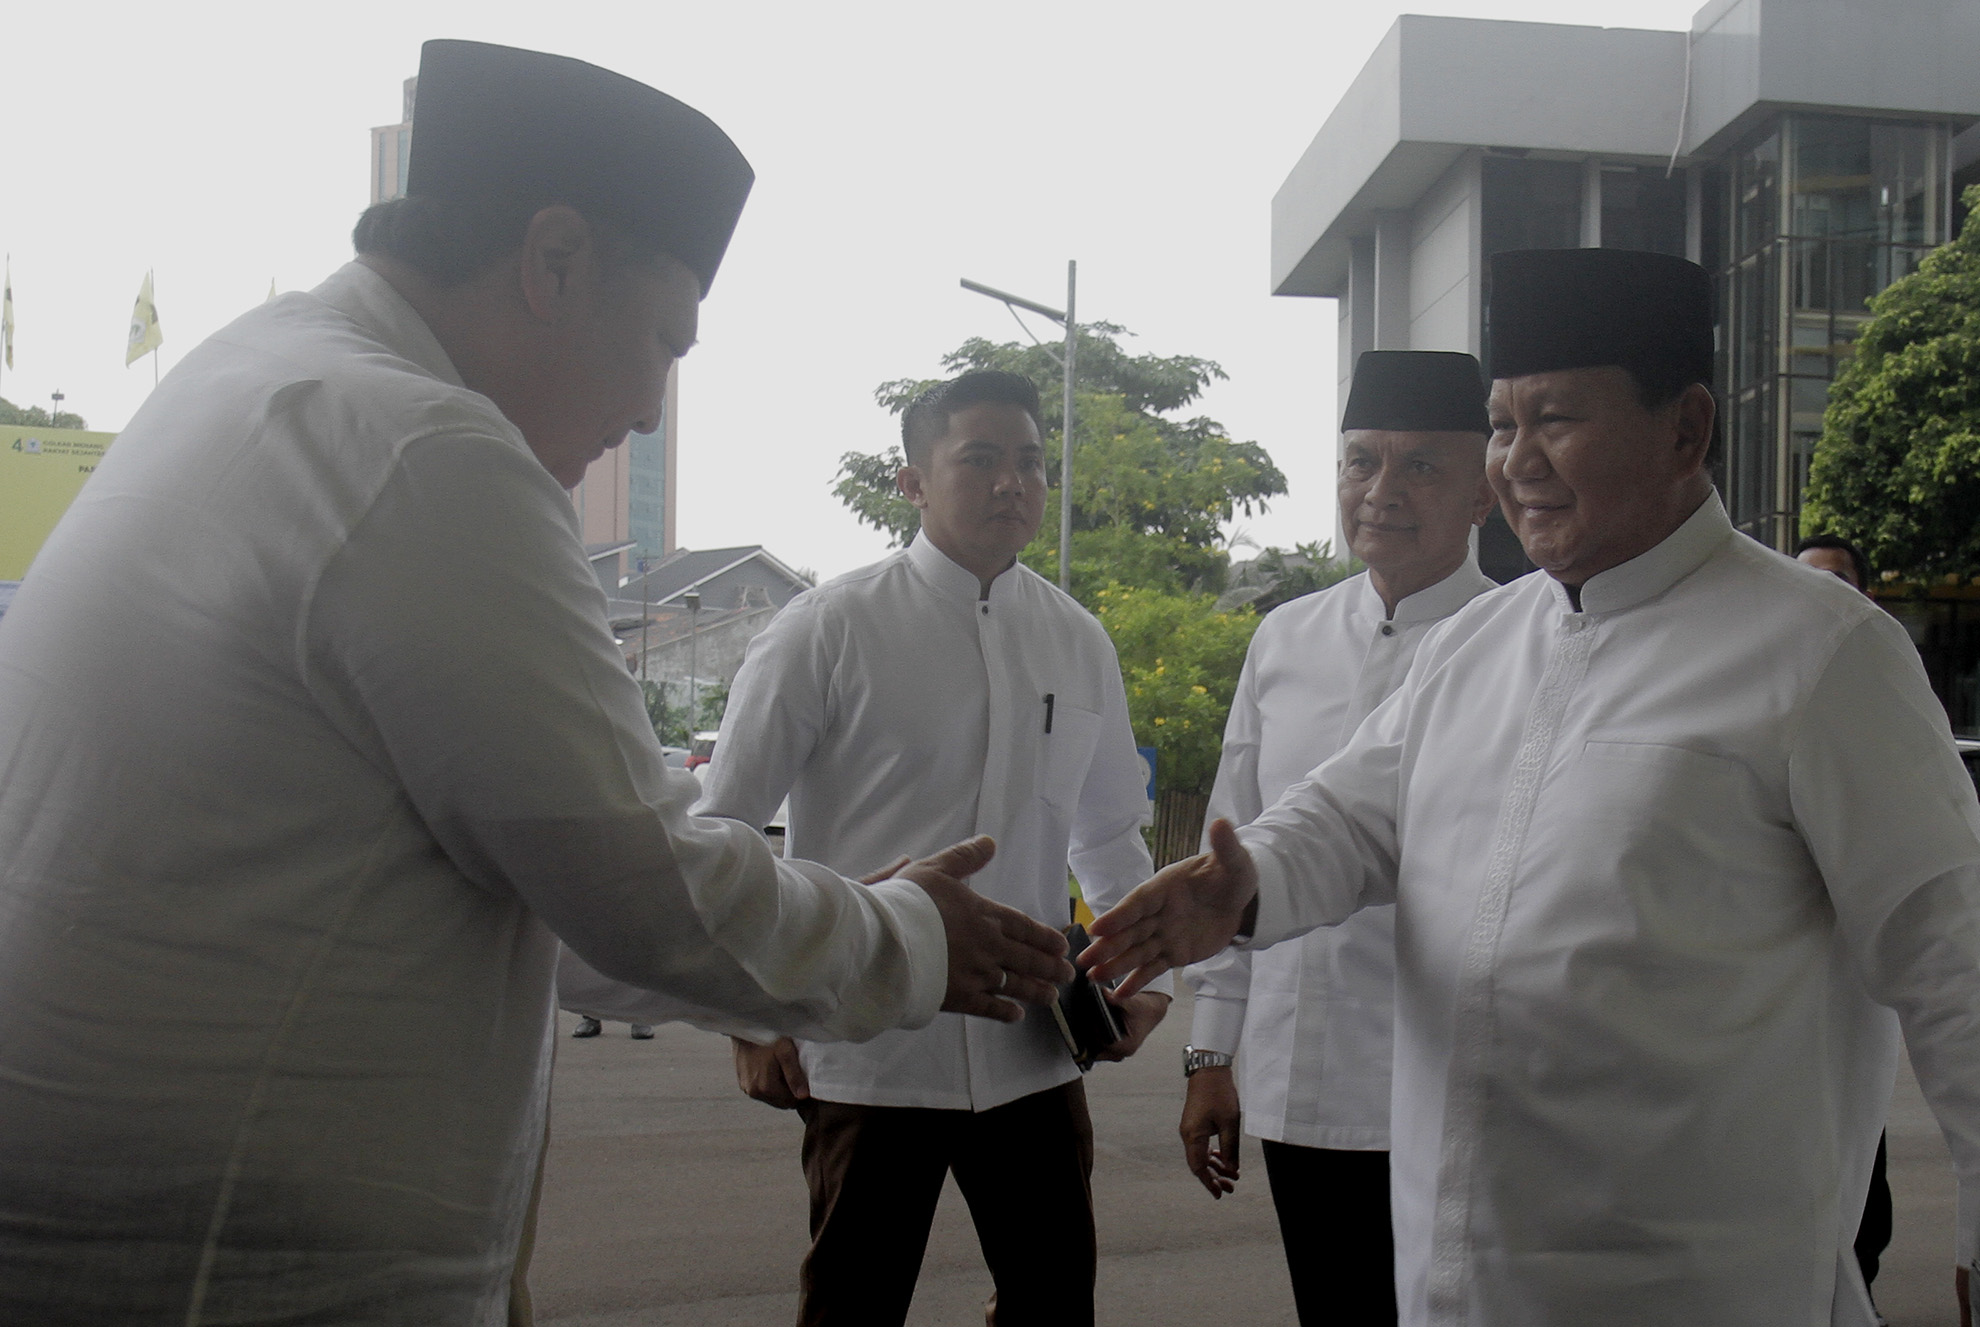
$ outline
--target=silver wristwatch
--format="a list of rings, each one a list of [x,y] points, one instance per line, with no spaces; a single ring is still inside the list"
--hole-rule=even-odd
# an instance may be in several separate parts
[[[1183,1070],[1185,1078],[1191,1077],[1201,1069],[1230,1067],[1234,1062],[1234,1054],[1198,1048],[1193,1046],[1185,1046],[1183,1054]]]

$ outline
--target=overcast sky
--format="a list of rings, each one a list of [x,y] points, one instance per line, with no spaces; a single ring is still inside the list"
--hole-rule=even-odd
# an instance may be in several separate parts
[[[759,180],[703,315],[701,344],[683,364],[679,537],[688,548],[761,542],[786,561],[831,575],[872,559],[885,547],[828,494],[840,453],[886,446],[894,423],[871,396],[883,379],[938,374],[940,356],[969,336],[1020,337],[1003,307],[957,288],[963,275],[1058,306],[1068,257],[1079,260],[1079,316],[1125,324],[1140,351],[1210,357],[1230,374],[1200,405],[1239,438],[1261,442],[1287,474],[1292,491],[1240,529],[1259,545],[1332,536],[1334,302],[1268,295],[1269,199],[1400,11],[1683,29],[1697,0],[1487,0],[1483,3],[1023,2],[1011,3],[546,3],[98,4],[72,0],[10,9],[0,122],[7,204],[0,212],[0,250],[10,254],[18,324],[15,369],[0,369],[0,396],[46,407],[54,390],[95,429],[121,429],[152,387],[151,363],[122,364],[128,316],[144,272],[155,268],[164,369],[269,291],[308,288],[349,257],[349,230],[368,199],[369,127],[396,122],[422,40],[443,35],[526,46],[590,60],[669,91],[715,118],[753,161]],[[1545,80],[1546,69],[1503,69],[1496,77]]]

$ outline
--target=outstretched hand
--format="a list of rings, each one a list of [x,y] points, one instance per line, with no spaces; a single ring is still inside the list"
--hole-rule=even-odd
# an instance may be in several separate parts
[[[1137,993],[1163,972],[1208,958],[1226,948],[1254,910],[1258,871],[1229,821],[1220,818],[1210,824],[1210,851],[1166,867],[1087,928],[1095,940],[1079,957],[1096,981],[1122,978],[1114,993],[1124,999]]]
[[[1014,1022],[1024,1018],[1023,1003],[1047,1004],[1057,999],[1059,984],[1071,980],[1074,972],[1065,957],[1066,941],[1058,931],[1018,911],[978,895],[963,882],[990,862],[996,846],[988,836],[978,836],[903,868],[897,876],[922,886],[941,913],[948,949],[948,983],[941,1009]]]

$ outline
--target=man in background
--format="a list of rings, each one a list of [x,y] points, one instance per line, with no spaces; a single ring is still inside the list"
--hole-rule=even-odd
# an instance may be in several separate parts
[[[1232,950],[1184,971],[1196,995],[1181,1132],[1188,1167],[1215,1197],[1231,1190],[1239,1170],[1239,1128],[1260,1139],[1302,1325],[1395,1322],[1394,1258],[1389,1215],[1389,1113],[1394,1004],[1394,907],[1382,906],[1263,951]],[[1397,688],[1429,629],[1495,584],[1478,569],[1470,538],[1495,503],[1485,474],[1486,390],[1480,364],[1466,353],[1370,350],[1359,357],[1343,417],[1337,498],[1344,541],[1366,572],[1273,609],[1254,634],[1236,691],[1207,815],[1245,825],[1346,743],[1369,713]]]
[[[1036,386],[1016,373],[972,372],[924,392],[903,412],[900,490],[920,511],[921,529],[905,550],[798,596],[754,642],[735,681],[699,811],[758,827],[789,797],[788,850],[854,875],[885,864],[893,853],[985,833],[998,842],[997,858],[971,881],[977,891],[1041,921],[1065,922],[1068,869],[1097,910],[1120,898],[1152,870],[1141,830],[1146,801],[1117,658],[1103,627],[1078,604],[1016,559],[1040,527],[1047,489]],[[801,1270],[800,1324],[874,1327],[904,1320],[944,1179],[952,1173],[968,1204],[995,1284],[989,1320],[1012,1325],[1092,1323],[1096,1249],[1091,1199],[1092,1135],[1080,1074],[1049,1015],[1006,1025],[950,1017],[856,1045],[769,1038],[736,1040],[737,1077],[751,1097],[802,1113],[812,1244]],[[1118,1005],[1128,1034],[1107,1056],[1129,1055],[1163,1016],[1169,995],[1148,991]]]

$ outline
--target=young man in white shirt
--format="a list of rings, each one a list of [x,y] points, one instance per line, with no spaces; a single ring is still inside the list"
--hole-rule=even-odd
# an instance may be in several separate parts
[[[1389,1117],[1395,971],[1394,906],[1381,906],[1261,952],[1232,950],[1185,970],[1196,996],[1191,1042],[1185,1053],[1187,1096],[1180,1128],[1187,1165],[1215,1198],[1231,1190],[1238,1177],[1240,1129],[1260,1139],[1302,1324],[1394,1322],[1394,1260],[1389,1215]],[[1234,698],[1208,816],[1245,825],[1348,742],[1362,721],[1398,687],[1428,630],[1495,584],[1478,569],[1470,538],[1495,503],[1485,474],[1486,390],[1480,364],[1467,353],[1371,350],[1359,357],[1343,417],[1338,496],[1343,541],[1367,571],[1271,611],[1253,638]]]
[[[1472,601],[1426,641],[1403,684],[1336,756],[1244,829],[1212,825],[1212,853],[1172,867],[1095,925],[1097,972],[1140,979],[1218,951],[1236,935],[1265,946],[1386,901],[1398,906],[1393,1210],[1401,1320],[1413,1327],[1578,1327],[1583,1324],[1873,1323],[1852,1247],[1896,1049],[1862,995],[1896,1011],[1918,1079],[1944,1131],[1960,1181],[1954,1289],[1963,1314],[1980,1246],[1980,810],[1916,651],[1898,623],[1854,590],[1735,531],[1706,469],[1714,432],[1712,279],[1668,255],[1584,248],[1494,255],[1490,306],[1492,386],[1488,476],[1537,573]]]
[[[1035,385],[1021,375],[976,371],[925,392],[904,412],[900,489],[921,512],[921,530],[907,549],[800,596],[753,643],[735,683],[699,810],[760,826],[789,794],[788,851],[857,874],[956,834],[990,834],[998,852],[972,886],[1034,918],[1064,924],[1068,867],[1097,909],[1121,897],[1151,869],[1140,830],[1146,801],[1115,651],[1100,624],[1076,603],[1015,560],[1041,524],[1047,481]],[[861,1045],[736,1041],[738,1080],[751,1097],[803,1113],[813,1244],[801,1270],[800,1323],[871,1326],[904,1319],[944,1177],[952,1172],[969,1204],[996,1287],[990,1320],[1010,1324],[1091,1323],[1095,1248],[1090,1192],[1091,1134],[1080,1077],[1048,1014],[1007,1026],[942,1017],[918,1032],[886,1032]],[[1151,991],[1119,1005],[1128,1033],[1108,1058],[1129,1055],[1162,1017],[1169,996]]]

